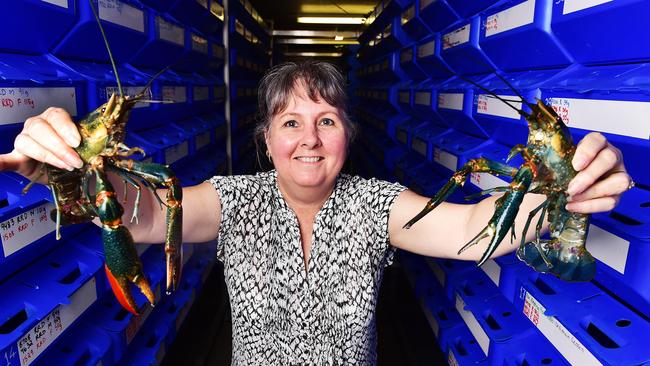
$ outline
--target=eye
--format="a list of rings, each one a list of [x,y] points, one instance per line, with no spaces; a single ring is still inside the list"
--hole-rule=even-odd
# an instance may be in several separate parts
[[[105,114],[106,109],[104,106],[101,110],[102,115],[104,112]]]
[[[333,120],[329,118],[323,118],[320,122],[322,125],[331,126],[335,124]]]
[[[298,123],[297,121],[293,120],[288,120],[290,121],[286,121],[283,125],[285,127],[297,127]]]

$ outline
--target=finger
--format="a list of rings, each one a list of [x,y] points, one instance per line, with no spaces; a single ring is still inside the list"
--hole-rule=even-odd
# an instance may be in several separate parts
[[[72,120],[71,117],[67,111],[61,108],[50,107],[44,112],[40,116],[48,122],[66,142],[70,147],[76,147],[80,144],[81,138],[76,126]]]
[[[584,201],[576,202],[570,202],[565,206],[567,210],[578,213],[589,214],[593,213],[609,211],[613,209],[618,203],[620,196],[608,196]]]
[[[600,150],[589,164],[572,179],[568,186],[567,191],[569,195],[573,196],[581,193],[592,185],[597,180],[606,173],[614,169],[625,171],[623,166],[622,168],[620,152],[616,149],[608,146],[608,147]]]
[[[25,128],[25,132],[34,140],[41,144],[44,148],[71,167],[80,168],[83,164],[77,153],[69,146],[46,120],[35,116],[31,121],[29,126]]]
[[[72,170],[73,168],[60,159],[50,151],[47,150],[28,135],[21,133],[16,138],[14,143],[16,148],[20,153],[37,161],[44,162],[64,170]]]
[[[624,172],[617,172],[610,175],[606,178],[597,182],[581,193],[570,197],[572,202],[589,200],[602,197],[619,195],[628,190],[631,180],[630,176]]]
[[[599,152],[607,146],[607,140],[603,135],[597,132],[593,132],[586,135],[578,144],[572,162],[573,167],[576,171],[580,171],[589,165],[592,160],[596,157]]]
[[[21,170],[21,168],[29,159],[23,155],[14,150],[10,153],[6,154],[0,154],[0,171],[17,171]]]

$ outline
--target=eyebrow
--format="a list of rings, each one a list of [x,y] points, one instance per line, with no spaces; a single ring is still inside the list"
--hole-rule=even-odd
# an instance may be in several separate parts
[[[329,111],[324,111],[318,114],[317,113],[317,117],[320,117],[327,114],[333,114],[337,116],[337,117],[341,117],[340,116],[337,110],[327,110]],[[284,113],[279,115],[279,118],[283,118],[289,116],[301,116],[303,115],[299,113],[289,112],[288,113]]]

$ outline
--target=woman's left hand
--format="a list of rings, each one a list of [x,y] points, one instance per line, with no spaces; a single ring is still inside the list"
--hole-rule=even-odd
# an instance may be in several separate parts
[[[622,193],[630,189],[634,184],[632,179],[626,171],[620,150],[610,144],[603,135],[597,132],[592,132],[579,142],[572,162],[574,169],[579,172],[568,185],[569,202],[566,206],[567,210],[580,213],[594,213],[612,210],[618,203]]]

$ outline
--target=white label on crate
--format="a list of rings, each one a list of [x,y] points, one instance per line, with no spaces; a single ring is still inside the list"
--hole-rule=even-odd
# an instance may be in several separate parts
[[[464,93],[440,93],[438,96],[438,107],[441,108],[456,110],[462,111],[463,109]]]
[[[535,0],[527,0],[517,5],[505,10],[487,17],[485,25],[485,36],[487,37],[526,25],[533,22],[535,13]]]
[[[599,227],[592,224],[589,228],[587,239],[587,244],[589,252],[595,257],[610,267],[622,274],[624,274],[629,250],[630,242]]]
[[[192,50],[195,51],[208,55],[208,44],[207,39],[206,39],[195,34],[191,34],[191,42]]]
[[[154,366],[159,366],[164,358],[165,354],[166,354],[165,343],[164,338],[160,343],[158,350],[156,351],[155,358]]]
[[[431,105],[431,92],[416,92],[414,100],[415,104],[429,106]]]
[[[188,154],[188,143],[189,142],[185,141],[181,143],[170,147],[165,150],[165,162],[168,166],[179,160],[187,156]]]
[[[446,280],[446,276],[444,271],[440,268],[440,266],[436,261],[435,259],[427,259],[428,266],[430,267],[441,286],[445,287]]]
[[[198,150],[209,144],[211,141],[211,134],[210,130],[200,134],[195,137],[195,145],[197,150]]]
[[[122,89],[125,94],[132,96],[136,95],[141,92],[142,92],[145,86],[126,86],[122,85]],[[119,90],[117,86],[111,86],[105,88],[106,94],[106,102],[109,98],[113,94],[119,95]],[[137,102],[134,106],[134,108],[138,108],[149,107],[151,103],[143,102]],[[151,95],[148,96],[151,97]]]
[[[401,19],[401,24],[404,24],[411,20],[415,15],[415,6],[413,5],[405,10],[402,14]]]
[[[409,104],[410,100],[410,97],[409,92],[399,92],[399,102],[403,104]]]
[[[447,361],[449,365],[450,366],[459,366],[459,365],[452,350],[451,346],[449,346]]]
[[[611,0],[563,0],[563,15],[589,8],[600,5],[606,3],[613,1]]]
[[[43,0],[41,1],[55,5],[66,8],[67,10],[68,6],[68,0]]]
[[[193,101],[205,101],[209,99],[209,87],[205,86],[194,86],[193,89]]]
[[[443,50],[445,50],[461,44],[469,42],[470,36],[470,30],[471,24],[466,24],[466,25],[451,32],[443,35],[442,40],[442,44]]]
[[[457,170],[458,158],[454,155],[449,153],[438,148],[434,148],[434,160],[438,163],[453,171]]]
[[[428,147],[428,146],[427,142],[417,137],[414,137],[412,141],[411,147],[422,156],[427,157]]]
[[[426,43],[419,46],[418,45],[417,52],[417,58],[421,58],[429,56],[434,55],[435,51],[435,45],[436,47],[435,39],[431,41]]]
[[[422,9],[423,9],[435,1],[437,0],[420,0],[420,4],[419,8]]]
[[[162,17],[158,16],[156,18],[156,24],[158,32],[158,38],[184,47],[185,42],[184,35],[184,30],[183,28],[165,20]]]
[[[429,324],[436,338],[438,338],[439,334],[439,325],[436,318],[433,315],[427,305],[424,299],[420,299],[420,305]]]
[[[212,44],[212,56],[213,58],[222,59],[224,55],[224,50],[222,46],[216,44]]]
[[[50,211],[54,209],[53,203],[47,203],[31,209],[0,223],[0,236],[5,258],[9,256],[35,241],[55,230],[55,224],[50,217]]]
[[[644,139],[650,138],[650,124],[647,120],[647,116],[650,115],[650,102],[626,101],[598,100],[563,98],[548,98],[544,101],[553,107],[558,114],[568,126],[578,128]]]
[[[50,313],[23,336],[17,343],[20,356],[21,366],[25,366],[29,365],[44,351],[91,305],[97,300],[96,281],[93,277],[77,290],[70,298],[70,303],[66,305],[60,305]]]
[[[497,187],[507,186],[510,184],[505,181],[491,174],[487,173],[471,173],[470,182],[483,190],[491,189]],[[497,194],[497,192],[491,194]]]
[[[501,268],[494,260],[490,259],[489,259],[480,267],[497,286],[499,286],[500,276],[501,272]]]
[[[409,48],[405,50],[400,54],[400,62],[403,63],[409,62],[412,61],[413,57],[413,53],[411,48]]]
[[[198,3],[206,9],[208,9],[208,1],[206,0],[196,0],[197,4]]]
[[[555,317],[545,315],[545,307],[540,303],[522,287],[521,290],[525,295],[523,308],[523,312],[529,319],[568,361],[572,365],[590,366],[591,365],[602,365],[579,340],[574,337]]]
[[[183,103],[187,102],[187,90],[185,86],[163,86],[162,91],[163,96],[163,100],[170,101],[177,103]]]
[[[99,18],[143,33],[144,31],[144,15],[143,11],[139,9],[116,0],[98,0]]]
[[[195,289],[192,289],[192,292],[187,302],[181,310],[180,310],[175,322],[175,329],[178,331],[182,325],[193,303],[195,296]]]
[[[488,355],[490,340],[488,336],[482,328],[472,312],[465,309],[466,304],[460,295],[456,292],[456,299],[455,306],[460,315],[468,327],[481,348],[486,356]]]
[[[479,94],[477,100],[477,113],[490,115],[519,120],[521,117],[519,113],[503,102],[498,99],[486,94]],[[508,101],[509,104],[518,109],[522,109],[522,103],[511,101],[514,96],[502,95],[498,96]]]
[[[0,90],[0,125],[18,123],[24,122],[28,117],[40,114],[51,105],[55,105],[66,110],[74,116],[77,115],[76,94],[74,87],[42,88],[6,88],[2,87]]]

